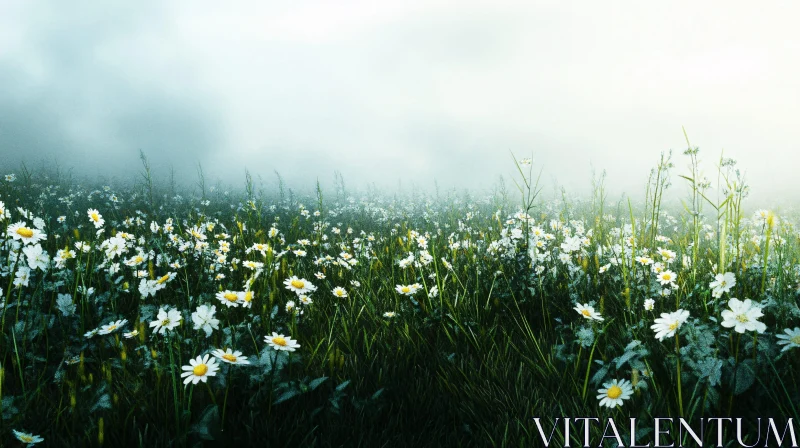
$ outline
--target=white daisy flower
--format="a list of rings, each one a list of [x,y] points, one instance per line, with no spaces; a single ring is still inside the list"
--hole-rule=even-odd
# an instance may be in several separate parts
[[[715,276],[715,280],[708,285],[712,290],[712,294],[714,298],[719,298],[725,293],[729,292],[736,283],[736,279],[734,274],[730,272],[723,273],[725,274],[720,273]]]
[[[273,332],[271,336],[265,336],[265,342],[269,344],[273,349],[281,351],[295,351],[301,345],[294,340],[289,337]]]
[[[112,333],[117,330],[123,326],[128,323],[127,319],[121,319],[123,320],[118,320],[105,325],[101,326],[98,332],[99,335],[104,335]]]
[[[793,329],[788,329],[788,328],[784,330],[785,334],[781,334],[777,335],[777,338],[780,339],[777,343],[780,345],[785,345],[781,352],[789,350],[793,348],[800,348],[800,327],[796,327]]]
[[[26,433],[21,431],[13,430],[14,436],[21,442],[30,446],[44,441],[44,439],[38,435],[34,435],[30,433]]]
[[[210,376],[216,376],[216,372],[220,368],[215,359],[206,354],[205,356],[198,356],[197,358],[190,360],[190,365],[181,367],[184,372],[180,375],[185,379],[183,384],[187,385],[191,382],[194,385],[201,381],[205,383]]]
[[[160,308],[155,321],[150,322],[149,326],[154,328],[155,333],[163,334],[167,331],[175,328],[180,325],[181,316],[180,312],[175,309],[171,309],[168,311],[163,308]]]
[[[226,350],[217,349],[211,353],[220,360],[229,364],[242,365],[250,364],[250,361],[248,361],[246,356],[242,356],[242,352],[238,351],[233,351],[229,348],[226,348]]]
[[[219,319],[214,318],[216,306],[200,305],[192,315],[192,322],[193,320],[195,330],[204,330],[208,338],[214,330],[219,328]]]
[[[668,285],[674,283],[677,277],[675,273],[668,270],[666,270],[661,272],[657,275],[657,279],[661,285]]]
[[[238,307],[240,302],[242,298],[242,293],[228,290],[217,292],[216,297],[217,299],[228,307]]]
[[[296,276],[292,276],[284,281],[284,284],[288,290],[292,291],[299,295],[300,294],[305,294],[310,293],[318,289],[306,279],[301,279]]]
[[[614,379],[616,380],[603,384],[603,388],[599,389],[598,392],[597,399],[600,400],[599,405],[614,408],[622,405],[624,400],[629,400],[633,393],[631,382],[625,379],[621,380]]]
[[[655,337],[660,341],[667,337],[672,337],[680,327],[688,318],[690,314],[689,311],[681,309],[671,313],[662,313],[660,318],[655,319],[654,323],[651,327],[656,333]]]
[[[7,227],[7,235],[16,241],[20,241],[24,244],[36,244],[45,239],[48,236],[39,229],[27,227],[26,222],[18,222]]]
[[[596,312],[593,307],[586,304],[579,304],[573,308],[586,319],[602,321],[604,320],[600,313]]]
[[[746,331],[756,331],[762,334],[767,328],[765,324],[756,320],[764,315],[762,314],[761,307],[754,305],[750,299],[745,299],[743,302],[735,298],[731,298],[728,303],[730,310],[725,310],[720,314],[724,321],[720,324],[727,329],[733,327],[736,332],[743,333]]]
[[[94,225],[96,229],[102,228],[105,222],[98,210],[94,209],[90,209],[86,212],[90,220]]]

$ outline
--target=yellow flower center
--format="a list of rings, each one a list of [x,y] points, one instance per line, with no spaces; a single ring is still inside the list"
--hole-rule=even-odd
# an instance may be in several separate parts
[[[236,362],[237,358],[237,357],[232,354],[226,354],[222,356],[222,358],[230,362]]]
[[[20,441],[24,443],[30,444],[33,443],[33,437],[28,435],[20,435],[19,438]]]
[[[298,289],[303,289],[304,287],[304,282],[300,280],[292,280],[291,282],[291,286]]]
[[[31,238],[34,234],[33,230],[26,227],[19,227],[21,228],[17,229],[16,233],[24,238]]]
[[[607,394],[608,397],[612,399],[616,399],[620,397],[622,394],[622,390],[619,386],[615,385],[612,386],[612,387],[608,389]]]
[[[196,376],[203,376],[207,373],[208,369],[207,365],[205,364],[199,364],[195,366],[193,370],[193,374]]]
[[[253,295],[252,291],[247,291],[244,296],[244,301],[249,303],[250,302],[252,301],[252,297]]]
[[[117,329],[117,325],[112,325],[107,328],[108,333],[109,332],[111,332]]]
[[[667,274],[665,274],[662,276],[663,280],[671,280],[671,275]]]
[[[238,300],[238,295],[234,293],[229,292],[225,294],[224,293],[224,298],[229,301],[232,302],[234,302]]]
[[[669,325],[669,329],[672,330],[676,330],[678,328],[679,324],[679,322],[673,322],[673,323]]]
[[[410,292],[410,288],[406,286],[402,287],[401,289],[403,293],[407,293]]]
[[[100,219],[98,214],[96,213],[92,213],[91,215],[91,219],[96,222],[100,221],[98,220]]]
[[[746,323],[749,321],[748,317],[744,314],[740,314],[736,316],[737,321],[738,321],[742,323]]]
[[[167,274],[160,278],[159,279],[157,282],[158,284],[162,284],[168,280],[169,280],[170,277],[169,274]]]
[[[590,311],[589,313],[588,309],[584,309],[580,311],[583,316],[590,317]]]
[[[800,335],[793,336],[790,340],[792,343],[800,345]]]
[[[272,340],[273,343],[280,346],[286,346],[287,344],[287,342],[285,338],[278,336],[280,337],[274,337]]]

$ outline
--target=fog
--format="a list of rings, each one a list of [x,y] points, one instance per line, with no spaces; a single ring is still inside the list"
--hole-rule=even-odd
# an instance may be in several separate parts
[[[577,194],[590,190],[592,169],[606,172],[611,193],[642,194],[648,173],[664,151],[674,150],[673,184],[688,172],[683,127],[700,153],[710,178],[721,154],[738,161],[756,197],[766,200],[793,198],[799,186],[795,172],[800,152],[800,34],[795,25],[800,5],[790,1],[759,4],[740,2],[567,2],[417,1],[391,2],[323,1],[275,2],[144,1],[130,3],[0,1],[0,168],[11,173],[24,161],[29,165],[54,160],[84,176],[136,176],[140,149],[150,158],[156,174],[166,176],[171,166],[185,181],[194,178],[198,162],[210,178],[243,186],[244,170],[271,180],[276,170],[293,185],[312,186],[317,179],[330,184],[337,169],[350,187],[410,185],[481,190],[516,172],[511,155],[532,157],[545,185],[556,183]]]

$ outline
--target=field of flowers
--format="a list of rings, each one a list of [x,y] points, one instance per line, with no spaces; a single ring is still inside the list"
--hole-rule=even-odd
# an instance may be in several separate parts
[[[34,443],[50,446],[185,446],[242,443],[263,446],[538,446],[540,438],[532,417],[587,416],[629,418],[725,416],[800,418],[799,234],[792,215],[747,205],[747,188],[733,161],[720,159],[709,182],[702,177],[696,148],[684,152],[679,169],[664,155],[648,177],[644,201],[608,201],[603,174],[594,178],[591,198],[544,197],[530,159],[517,161],[514,185],[499,183],[493,192],[349,192],[340,175],[334,190],[299,196],[280,182],[277,188],[262,187],[247,173],[244,187],[207,186],[201,171],[196,185],[183,188],[154,178],[144,155],[141,177],[134,181],[79,181],[54,168],[8,170],[0,185],[0,287],[2,294],[0,385],[3,445]],[[662,203],[663,195],[674,196],[689,187],[681,202]],[[640,436],[653,430],[643,424]]]

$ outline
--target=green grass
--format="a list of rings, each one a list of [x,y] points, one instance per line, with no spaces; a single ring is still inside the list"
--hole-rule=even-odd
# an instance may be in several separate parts
[[[502,185],[487,196],[435,192],[386,195],[348,192],[339,173],[333,197],[325,197],[318,183],[315,196],[296,195],[281,182],[274,193],[256,185],[248,172],[244,190],[209,187],[200,169],[195,189],[159,183],[144,155],[142,177],[134,183],[77,181],[54,169],[19,170],[15,179],[0,184],[0,198],[9,217],[0,222],[6,243],[0,248],[4,305],[2,320],[2,441],[13,444],[12,428],[44,436],[46,446],[191,446],[204,443],[279,446],[536,446],[541,442],[532,418],[597,416],[649,420],[656,416],[798,417],[800,360],[794,348],[781,355],[777,335],[800,324],[798,305],[798,234],[791,215],[755,222],[743,209],[743,181],[722,158],[718,176],[727,193],[712,201],[708,184],[698,179],[697,150],[689,150],[689,196],[682,207],[661,203],[673,165],[664,155],[648,181],[644,204],[624,203],[610,216],[602,177],[595,178],[592,199],[543,199],[536,175],[527,164],[517,164],[519,200]],[[20,221],[34,227],[17,206],[44,220],[47,237],[39,243],[51,259],[48,269],[32,271],[27,286],[14,287],[14,276],[27,261],[10,242],[9,226]],[[179,374],[190,359],[225,346],[242,351],[253,364],[246,366],[225,365],[206,383],[184,386]],[[730,297],[751,299],[763,307],[766,332],[740,334],[719,325]],[[613,378],[634,381],[635,394],[618,409],[600,408],[596,391]],[[676,259],[666,267],[678,275],[666,297],[650,268],[635,260],[638,255],[661,261],[657,248],[673,250]],[[675,336],[659,342],[650,327],[660,314],[681,308],[691,314]],[[149,325],[160,307],[174,307],[182,313],[182,324],[166,335],[154,334]],[[219,327],[209,336],[193,327],[191,315],[199,304],[215,305]],[[244,291],[246,281],[254,293],[251,308],[229,308],[214,297],[221,290]],[[312,305],[303,305],[282,283],[293,274],[316,285]],[[121,231],[133,235],[126,252],[109,261],[100,244]],[[737,285],[718,300],[710,295],[715,265],[718,272],[734,272]],[[177,275],[153,296],[141,299],[137,270],[153,281],[173,271]],[[274,331],[297,340],[301,348],[291,353],[274,351],[263,340]],[[412,234],[425,235],[430,262],[403,268],[398,263],[412,253],[417,261],[425,254]],[[83,334],[117,319],[129,320],[121,331],[87,338]],[[577,233],[587,240],[563,263],[560,246]],[[348,268],[330,261],[315,266],[315,257],[338,257],[344,251],[358,262]],[[578,304],[592,304],[604,321],[586,320],[573,309]],[[192,226],[204,227],[209,247],[196,250]],[[96,208],[106,221],[100,236],[85,211]],[[51,260],[65,247],[77,255],[58,268]],[[395,286],[416,284],[422,288],[411,297],[397,293]],[[136,268],[122,263],[140,251],[149,259]],[[241,264],[247,259],[265,264],[259,276]],[[68,294],[76,310],[65,314],[58,295]],[[539,240],[546,259],[532,261],[530,252]],[[309,239],[305,258],[293,255],[300,239]],[[223,239],[230,244],[223,264],[215,253]],[[344,286],[350,297],[334,298],[331,289]],[[270,245],[265,255],[249,250],[255,243]],[[294,300],[302,316],[285,311],[287,301]],[[93,246],[86,254],[74,249],[80,240]],[[653,311],[644,310],[645,299],[656,299]],[[174,220],[172,233],[162,230],[167,218]],[[122,336],[134,328],[141,332],[130,340]],[[538,230],[553,237],[534,237]]]

